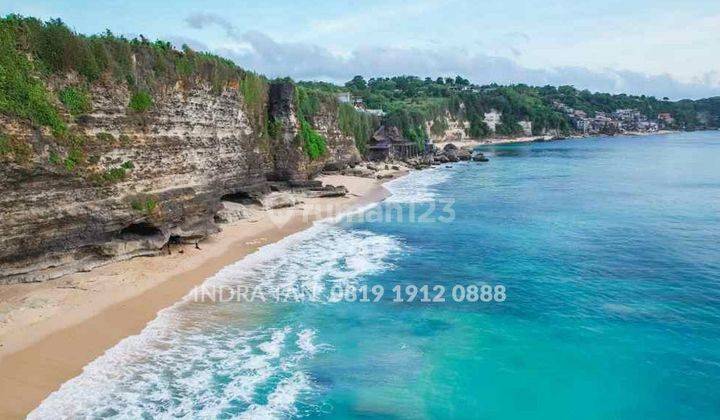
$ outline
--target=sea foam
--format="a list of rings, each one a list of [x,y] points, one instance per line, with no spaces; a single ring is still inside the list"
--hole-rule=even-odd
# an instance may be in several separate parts
[[[443,168],[435,167],[420,171],[413,172],[404,177],[399,178],[385,183],[384,186],[393,194],[385,200],[391,203],[420,203],[429,202],[435,200],[438,196],[436,186],[448,180],[452,175],[452,171],[447,168]]]
[[[82,373],[64,384],[30,414],[29,418],[73,418],[115,416],[122,418],[216,417],[221,416],[256,418],[286,417],[294,413],[297,400],[313,392],[313,381],[305,369],[305,364],[319,353],[332,347],[318,341],[316,331],[301,325],[285,324],[249,330],[243,322],[243,307],[261,304],[195,304],[182,301],[162,311],[140,334],[127,338],[85,367]],[[334,284],[356,282],[363,276],[391,267],[390,255],[401,249],[401,244],[394,238],[365,231],[347,229],[325,220],[309,229],[262,248],[242,260],[224,268],[206,281],[206,285],[252,285],[326,288]]]

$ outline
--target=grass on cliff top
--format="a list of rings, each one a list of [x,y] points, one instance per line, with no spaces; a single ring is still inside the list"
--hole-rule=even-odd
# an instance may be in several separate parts
[[[75,33],[59,19],[52,19],[45,22],[38,19],[11,14],[0,20],[0,25],[20,51],[31,54],[39,69],[45,74],[63,74],[74,71],[81,75],[89,83],[101,78],[107,72],[118,81],[124,82],[142,89],[152,88],[156,83],[172,81],[179,79],[200,79],[210,82],[218,91],[229,82],[240,80],[244,72],[231,61],[211,54],[195,51],[184,45],[181,51],[175,50],[169,42],[159,40],[152,42],[142,36],[130,40],[122,36],[117,36],[108,30],[102,34],[87,36]]]
[[[28,119],[34,124],[40,126],[49,126],[57,135],[65,132],[67,127],[60,117],[50,98],[49,94],[42,82],[35,77],[36,71],[32,63],[22,52],[18,51],[13,34],[4,24],[0,23],[0,112],[6,114]]]
[[[35,125],[51,127],[56,135],[65,134],[67,127],[55,107],[56,102],[43,83],[50,75],[63,75],[74,72],[81,76],[81,82],[76,86],[67,87],[60,91],[57,98],[72,116],[90,112],[91,102],[86,86],[100,79],[111,78],[112,82],[126,84],[135,93],[128,107],[137,112],[146,112],[152,105],[152,93],[157,87],[182,80],[186,86],[202,82],[210,83],[213,92],[219,93],[226,87],[236,87],[244,97],[253,121],[261,130],[265,125],[268,86],[265,78],[237,67],[232,61],[212,54],[195,51],[184,45],[181,50],[174,49],[169,42],[159,41],[152,42],[142,36],[133,39],[117,36],[109,31],[96,35],[87,36],[75,33],[59,19],[43,20],[12,14],[0,19],[0,113],[30,119]]]

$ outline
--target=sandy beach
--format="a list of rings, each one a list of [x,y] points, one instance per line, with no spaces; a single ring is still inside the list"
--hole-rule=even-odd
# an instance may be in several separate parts
[[[318,178],[326,184],[343,185],[350,191],[345,197],[329,198],[307,198],[298,206],[266,212],[257,212],[255,217],[223,226],[223,231],[200,243],[200,250],[193,244],[176,246],[171,255],[137,258],[104,266],[85,273],[78,273],[41,283],[8,285],[0,288],[0,418],[22,418],[64,382],[81,373],[83,367],[127,336],[136,334],[163,309],[178,301],[194,287],[223,267],[244,257],[261,247],[309,227],[314,221],[383,199],[389,194],[380,181],[374,179],[337,175],[328,175]]]

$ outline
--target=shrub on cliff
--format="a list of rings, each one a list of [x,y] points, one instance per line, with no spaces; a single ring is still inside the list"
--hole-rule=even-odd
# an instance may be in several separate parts
[[[17,138],[9,136],[3,133],[0,133],[0,161],[5,160],[10,160],[16,162],[14,163],[23,164],[29,162],[32,156],[32,149],[30,145],[23,141],[17,139]]]
[[[305,151],[311,160],[315,160],[324,155],[327,151],[326,139],[311,127],[310,119],[319,111],[322,101],[326,101],[328,105],[333,106],[336,104],[334,96],[315,90],[309,90],[299,86],[295,86],[294,95],[295,106],[297,117],[300,122],[300,130],[299,135],[302,140],[302,144]]]
[[[327,151],[326,139],[314,130],[307,121],[301,120],[300,125],[300,135],[303,141],[303,148],[311,160],[315,160],[324,155]]]
[[[68,111],[73,115],[80,115],[89,112],[91,108],[91,103],[89,95],[86,89],[75,87],[67,87],[59,92],[59,98]]]
[[[148,110],[153,106],[153,102],[152,98],[148,92],[144,91],[139,91],[132,96],[128,106],[135,112],[142,113]]]
[[[304,119],[312,118],[318,111],[320,107],[320,92],[318,91],[306,89],[296,85],[295,92],[296,112]]]
[[[146,215],[151,215],[157,211],[158,207],[158,202],[155,198],[151,197],[142,196],[135,199],[131,201],[131,208],[136,211],[140,212]]]
[[[6,114],[28,119],[37,125],[50,127],[55,133],[60,134],[66,132],[66,127],[60,118],[57,111],[49,99],[49,94],[41,81],[33,76],[36,72],[32,64],[23,53],[17,50],[15,38],[4,22],[0,22],[0,112]]]
[[[108,144],[114,144],[115,142],[115,137],[110,133],[104,132],[100,132],[96,134],[96,139],[101,142]]]

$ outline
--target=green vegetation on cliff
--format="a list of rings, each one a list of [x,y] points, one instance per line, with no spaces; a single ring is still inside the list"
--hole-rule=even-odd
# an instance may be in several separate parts
[[[23,17],[18,15],[9,15],[0,20],[2,31],[9,35],[9,40],[18,50],[30,53],[39,71],[45,75],[62,74],[75,71],[88,82],[93,82],[108,74],[118,81],[124,81],[141,89],[151,89],[158,82],[180,79],[200,78],[211,82],[214,86],[221,87],[231,81],[240,79],[244,72],[228,60],[211,54],[196,52],[185,46],[182,51],[174,50],[169,42],[161,41],[152,42],[142,36],[129,40],[122,36],[117,36],[109,31],[99,35],[86,36],[74,33],[59,18],[43,22],[39,19]]]
[[[300,124],[300,136],[303,140],[303,147],[310,159],[315,160],[324,155],[327,151],[326,139],[313,129],[307,121],[301,119]]]
[[[353,137],[356,145],[361,154],[366,153],[368,144],[372,135],[379,125],[377,118],[365,113],[359,112],[352,106],[348,104],[340,104],[338,108],[338,123],[341,130],[345,135]]]
[[[39,19],[10,14],[0,20],[0,113],[29,119],[34,125],[50,127],[58,136],[66,132],[67,124],[60,116],[57,106],[61,103],[70,114],[77,115],[89,112],[91,104],[87,86],[103,78],[126,84],[135,93],[128,107],[138,112],[145,112],[152,105],[152,92],[163,84],[172,84],[179,80],[188,85],[202,80],[209,83],[217,94],[226,86],[238,86],[252,110],[265,106],[267,82],[262,77],[242,70],[231,61],[211,54],[194,51],[185,45],[180,52],[174,49],[169,42],[161,41],[152,42],[142,36],[130,40],[107,31],[98,35],[87,36],[74,33],[59,18],[44,22]],[[55,76],[63,76],[74,71],[80,76],[80,85],[66,87],[54,95],[46,87],[46,79]]]
[[[134,93],[130,100],[128,107],[134,111],[140,113],[144,112],[150,109],[153,105],[153,101],[151,95],[146,91],[141,91]]]
[[[259,134],[260,147],[269,148],[269,137],[277,136],[282,126],[268,117],[268,81],[265,77],[239,68],[232,61],[183,46],[179,51],[166,41],[151,41],[142,36],[130,39],[109,32],[88,36],[75,33],[59,19],[44,21],[13,14],[0,19],[0,114],[26,121],[36,127],[46,127],[53,135],[51,150],[68,172],[80,174],[82,168],[93,164],[88,150],[90,142],[74,119],[92,111],[92,91],[100,84],[121,87],[132,93],[127,108],[135,113],[143,113],[162,102],[168,86],[183,88],[206,86],[217,96],[227,89],[236,89],[243,98],[250,122]],[[337,124],[343,134],[353,138],[358,149],[365,153],[371,135],[380,123],[380,119],[349,104],[338,104],[336,94],[349,91],[362,100],[367,108],[385,110],[384,123],[400,128],[405,137],[422,145],[430,134],[441,135],[449,128],[447,116],[466,123],[468,136],[480,138],[492,135],[516,136],[524,132],[520,122],[531,121],[533,134],[556,133],[567,134],[573,131],[570,119],[558,104],[585,112],[591,117],[600,112],[610,113],[618,109],[634,108],[654,120],[659,113],[670,113],[675,120],[671,128],[696,129],[720,126],[720,98],[676,102],[652,97],[593,93],[568,86],[554,87],[475,85],[462,77],[430,79],[407,76],[365,79],[357,76],[343,86],[322,82],[301,82],[296,84],[296,101],[302,147],[312,160],[327,154],[327,139],[321,135],[316,116],[330,112],[329,125]],[[6,136],[0,140],[0,155],[22,160],[32,159],[33,147]],[[503,114],[493,133],[485,122],[485,113],[497,111]],[[119,142],[107,139],[92,147],[112,147],[131,144],[129,136],[121,135]],[[119,178],[119,170],[108,178]],[[102,155],[102,151],[95,150],[91,155]]]
[[[569,118],[554,105],[560,103],[572,108],[584,111],[591,117],[598,112],[610,113],[619,109],[635,108],[652,120],[660,113],[669,112],[675,119],[675,128],[696,129],[720,126],[720,98],[712,98],[698,101],[684,100],[675,102],[646,96],[616,95],[579,90],[571,86],[554,87],[550,86],[534,87],[521,84],[508,86],[492,85],[478,86],[459,76],[454,78],[423,79],[413,76],[401,76],[389,78],[371,78],[368,82],[359,75],[345,84],[345,90],[362,99],[368,108],[383,109],[387,114],[387,122],[400,128],[408,139],[417,139],[423,124],[429,124],[431,132],[438,134],[444,127],[439,117],[445,115],[464,119],[470,122],[469,136],[484,137],[492,134],[483,121],[485,113],[495,110],[503,113],[502,121],[496,128],[497,134],[512,136],[522,132],[519,121],[532,121],[533,134],[542,134],[546,129],[568,134],[572,129]],[[325,89],[337,92],[335,87]]]
[[[152,215],[158,208],[158,200],[151,196],[139,196],[132,200],[130,204],[132,209],[141,213],[145,215]]]
[[[299,135],[302,141],[303,148],[310,159],[314,161],[327,153],[327,140],[312,128],[310,121],[319,111],[323,100],[331,104],[328,95],[322,92],[306,89],[298,86],[295,90],[295,98],[296,112],[300,125]]]
[[[251,115],[252,119],[259,124],[266,122],[266,111],[268,96],[268,85],[267,81],[264,77],[251,72],[246,72],[239,83],[239,88],[246,103],[248,111]]]
[[[5,161],[7,160],[12,161],[18,164],[26,164],[30,159],[33,152],[31,147],[26,143],[21,141],[4,133],[0,132],[0,161]]]
[[[88,93],[86,89],[72,86],[69,86],[60,91],[58,96],[60,100],[69,112],[73,115],[80,115],[89,112],[91,109],[91,101]]]
[[[452,78],[422,79],[412,76],[401,76],[389,78],[373,78],[366,82],[362,77],[357,76],[345,85],[353,95],[362,98],[368,108],[381,109],[387,113],[386,122],[401,129],[406,138],[417,141],[424,140],[428,132],[423,128],[429,125],[430,133],[440,135],[447,127],[445,116],[470,122],[468,135],[479,138],[486,137],[493,133],[484,122],[484,115],[494,110],[503,113],[502,121],[496,128],[496,134],[510,136],[521,134],[522,129],[517,122],[527,119],[533,123],[534,132],[539,135],[546,129],[553,129],[562,132],[570,131],[570,125],[565,116],[553,109],[550,102],[545,101],[538,89],[522,85],[479,87],[460,77]]]
[[[11,28],[4,19],[0,24],[0,112],[6,114],[28,119],[37,125],[49,127],[57,133],[64,133],[67,127],[60,118],[57,111],[51,101],[49,93],[42,82],[34,77],[36,69],[33,63],[17,48],[16,37]]]
[[[380,124],[379,118],[358,110],[348,103],[338,103],[336,94],[347,90],[342,87],[325,82],[299,82],[297,85],[299,110],[301,114],[312,120],[313,116],[322,108],[331,111],[337,115],[337,122],[343,134],[353,138],[357,148],[361,153],[365,153],[371,136]]]

